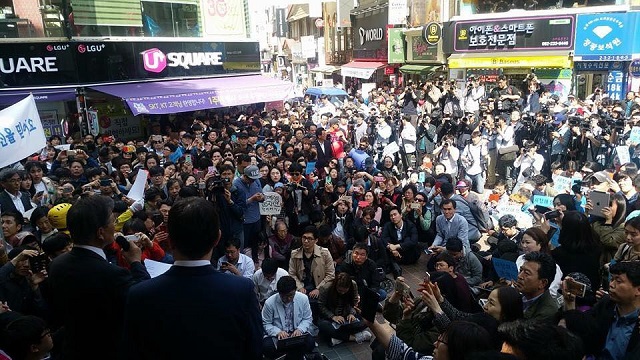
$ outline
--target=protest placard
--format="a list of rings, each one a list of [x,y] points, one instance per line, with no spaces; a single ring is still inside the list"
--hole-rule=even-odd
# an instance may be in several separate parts
[[[630,162],[630,155],[628,146],[624,145],[622,145],[616,147],[616,151],[620,164],[624,164]]]
[[[280,214],[282,206],[282,199],[280,195],[274,192],[264,192],[265,199],[263,202],[259,203],[260,215],[276,215]]]
[[[553,198],[548,196],[538,195],[534,195],[533,198],[533,204],[537,206],[549,208],[553,208]]]
[[[630,132],[629,140],[631,144],[640,144],[640,126],[633,126]]]
[[[495,270],[499,278],[516,281],[517,280],[518,274],[518,270],[515,262],[510,261],[494,257],[493,256],[492,261]]]
[[[572,179],[568,177],[562,176],[557,176],[554,180],[554,188],[557,192],[562,194],[566,193],[567,190],[570,190],[572,183]]]
[[[32,94],[13,105],[8,107],[0,112],[0,168],[10,165],[23,159],[35,153],[39,153],[46,145],[46,136],[40,118],[33,95]]]

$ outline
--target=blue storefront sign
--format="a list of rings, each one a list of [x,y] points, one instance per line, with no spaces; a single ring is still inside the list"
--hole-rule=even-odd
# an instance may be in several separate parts
[[[579,71],[592,72],[604,71],[615,70],[624,70],[624,62],[615,61],[582,61],[580,62],[575,62],[574,65],[576,71],[581,72]]]
[[[633,60],[629,66],[629,72],[631,76],[636,77],[640,77],[640,60]]]
[[[580,14],[577,18],[575,49],[574,55],[582,60],[601,61],[631,61],[634,48],[634,36],[629,35],[638,33],[638,28],[637,13],[604,13],[600,14]]]
[[[606,88],[606,92],[612,100],[623,100],[626,93],[626,83],[624,75],[622,71],[610,71],[608,75]]]

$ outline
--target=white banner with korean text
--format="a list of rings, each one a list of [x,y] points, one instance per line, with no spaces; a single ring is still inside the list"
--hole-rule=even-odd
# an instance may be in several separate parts
[[[0,168],[10,165],[27,157],[35,153],[39,153],[41,149],[46,146],[46,139],[45,134],[36,105],[33,94],[0,112]]]

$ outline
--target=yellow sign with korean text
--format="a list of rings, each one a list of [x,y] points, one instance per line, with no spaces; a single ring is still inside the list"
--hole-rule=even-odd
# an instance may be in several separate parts
[[[543,68],[572,68],[572,61],[566,56],[556,55],[554,56],[515,56],[475,57],[463,58],[451,57],[448,61],[448,67],[452,69],[467,68],[489,69],[494,68],[534,68],[538,67]]]

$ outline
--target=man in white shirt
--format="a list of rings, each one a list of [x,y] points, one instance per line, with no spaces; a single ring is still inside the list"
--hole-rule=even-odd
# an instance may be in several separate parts
[[[496,168],[499,178],[505,179],[509,190],[513,187],[512,173],[514,160],[515,160],[518,149],[514,147],[515,144],[514,131],[513,127],[509,124],[509,120],[507,115],[503,114],[498,116],[497,121],[497,126],[495,127],[496,139],[496,146],[498,153],[498,159]]]
[[[252,259],[246,255],[242,254],[239,249],[239,245],[234,239],[230,239],[225,244],[225,255],[218,260],[217,268],[221,271],[230,273],[238,276],[242,276],[249,279],[252,279],[255,269],[255,265]]]
[[[415,156],[417,136],[416,129],[411,123],[411,117],[407,115],[403,115],[402,120],[402,130],[400,136],[402,140],[402,144],[404,148],[407,166],[410,167],[415,167]]]
[[[480,101],[485,95],[485,89],[483,85],[476,79],[474,75],[470,75],[468,79],[468,83],[463,101],[464,111],[468,113],[473,113],[477,118],[479,114]]]
[[[485,175],[486,177],[484,165],[488,163],[488,153],[486,145],[483,141],[480,132],[476,130],[471,135],[471,143],[467,144],[463,150],[461,158],[462,163],[465,169],[465,178],[472,182],[472,190],[480,194],[484,193]]]
[[[262,261],[261,268],[254,273],[252,279],[254,283],[257,296],[260,304],[263,304],[269,297],[278,292],[276,287],[278,280],[283,276],[288,276],[288,271],[278,267],[278,264],[276,260],[272,258],[268,258]]]
[[[544,164],[545,159],[542,155],[537,153],[537,147],[534,141],[526,140],[523,148],[520,154],[514,162],[514,167],[519,168],[519,174],[514,191],[517,191],[522,184],[527,180],[540,173]]]

